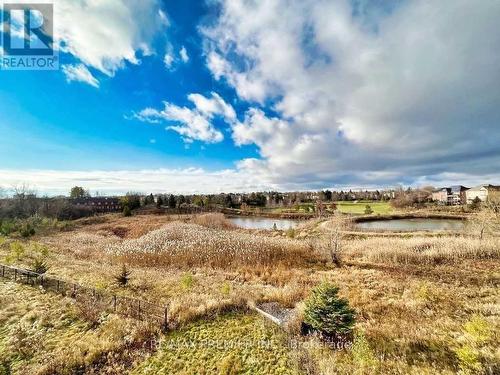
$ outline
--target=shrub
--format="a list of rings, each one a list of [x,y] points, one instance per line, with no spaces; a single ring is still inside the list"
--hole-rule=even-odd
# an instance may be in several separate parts
[[[483,368],[481,363],[479,354],[477,349],[467,343],[459,348],[455,349],[455,353],[457,357],[459,364],[460,371],[459,374],[464,375],[475,374],[480,373]]]
[[[192,287],[194,283],[194,279],[191,273],[186,273],[182,276],[181,281],[181,285],[183,289],[187,290],[191,288]]]
[[[469,207],[472,210],[478,210],[480,207],[482,202],[480,198],[476,196],[472,201]]]
[[[19,233],[23,238],[27,238],[34,235],[35,234],[35,230],[33,226],[29,223],[25,223],[21,228]]]
[[[376,368],[377,364],[377,360],[370,346],[363,333],[360,332],[355,335],[351,353],[354,361],[359,368],[363,369],[372,368],[370,369]]]
[[[474,315],[469,321],[464,324],[464,332],[469,339],[470,340],[479,345],[483,344],[491,338],[492,334],[492,330],[489,324],[484,318],[479,315]]]
[[[40,274],[44,274],[48,271],[49,267],[45,261],[46,260],[40,259],[35,259],[33,262],[32,268],[33,272]]]
[[[14,233],[15,229],[14,223],[10,220],[1,220],[0,223],[0,234],[1,234],[5,236],[9,236],[13,231]]]
[[[128,217],[130,217],[132,214],[130,209],[129,206],[125,206],[123,210],[123,216]]]
[[[115,279],[117,283],[121,286],[126,286],[128,283],[129,282],[131,273],[127,268],[125,264],[123,264],[121,269],[120,273],[115,276]]]
[[[10,264],[11,263],[22,260],[25,254],[25,248],[22,243],[15,241],[17,242],[12,242],[10,245],[10,253],[6,258],[6,262]]]
[[[349,305],[348,301],[338,297],[338,287],[328,283],[324,283],[313,289],[312,294],[305,303],[304,321],[313,328],[325,334],[332,335],[341,334],[346,334],[350,333],[355,322],[355,311]]]
[[[224,282],[221,288],[221,293],[224,295],[229,295],[231,291],[231,286],[228,282]]]
[[[10,347],[9,349],[23,359],[30,358],[38,351],[42,348],[42,332],[37,330],[33,327],[26,325],[21,322],[19,322],[15,327],[10,334],[10,339],[8,343]]]
[[[78,317],[89,323],[91,328],[96,328],[101,322],[103,318],[103,312],[105,308],[103,301],[97,296],[79,295],[77,298],[76,306],[77,312]]]
[[[478,315],[474,315],[469,321],[464,324],[463,329],[463,337],[465,340],[460,347],[453,349],[457,357],[460,371],[460,374],[466,375],[480,373],[484,372],[481,350],[485,344],[489,341],[492,335],[492,330],[488,322],[482,317]]]
[[[365,214],[369,215],[373,213],[374,212],[371,207],[370,205],[366,205],[364,212]]]
[[[235,375],[240,374],[240,373],[242,369],[242,364],[241,359],[233,354],[230,354],[222,359],[220,366],[220,369],[219,374],[222,375]]]

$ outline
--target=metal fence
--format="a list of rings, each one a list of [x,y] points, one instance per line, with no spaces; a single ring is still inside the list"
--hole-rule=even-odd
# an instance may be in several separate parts
[[[120,296],[80,285],[33,272],[28,270],[5,265],[0,265],[0,277],[20,283],[32,286],[37,286],[41,287],[45,290],[53,292],[78,300],[85,300],[106,312],[118,314],[140,320],[153,322],[161,325],[162,329],[166,330],[168,326],[168,307],[158,305],[142,300]]]

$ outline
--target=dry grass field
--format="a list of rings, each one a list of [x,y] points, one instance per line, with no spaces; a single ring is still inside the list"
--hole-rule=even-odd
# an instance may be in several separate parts
[[[22,288],[22,293],[3,294],[0,320],[17,309],[31,310],[24,300],[45,306],[36,309],[38,316],[34,321],[50,319],[52,325],[65,324],[63,337],[67,329],[94,337],[97,354],[90,357],[76,355],[76,365],[68,364],[68,370],[82,365],[86,374],[102,367],[102,356],[111,353],[105,368],[126,368],[134,373],[197,374],[203,366],[206,374],[239,373],[384,374],[492,374],[500,372],[500,238],[488,235],[481,239],[469,233],[458,236],[363,237],[353,238],[339,234],[335,239],[339,249],[340,267],[330,262],[332,241],[330,232],[311,230],[314,235],[296,239],[280,233],[241,230],[231,226],[220,217],[116,216],[110,215],[76,222],[65,231],[56,231],[20,244],[28,249],[35,242],[48,248],[48,274],[111,292],[169,305],[173,332],[166,336],[158,335],[163,344],[172,334],[195,339],[207,335],[214,339],[234,336],[232,331],[239,319],[249,329],[237,335],[244,337],[281,336],[270,328],[263,328],[246,310],[247,304],[274,301],[288,307],[296,307],[300,317],[302,302],[314,286],[326,280],[338,286],[341,293],[357,311],[354,345],[351,350],[330,350],[308,338],[284,355],[282,346],[276,346],[274,354],[285,362],[273,361],[256,350],[246,354],[223,352],[220,359],[230,363],[224,367],[215,366],[211,350],[170,353],[162,343],[149,360],[144,350],[132,350],[133,366],[121,354],[123,350],[119,340],[99,342],[100,330],[106,330],[118,317],[109,316],[94,328],[88,329],[83,318],[71,315],[74,307],[61,297],[3,283],[2,289]],[[19,369],[25,366],[9,343],[15,335],[14,321],[22,320],[26,313],[16,312],[9,324],[3,323],[0,340],[6,363],[15,363],[11,373],[24,373]],[[30,267],[29,251],[14,254],[16,239],[2,239],[0,246],[0,258],[20,266]],[[68,345],[56,342],[33,353],[28,366],[41,366],[37,356],[52,356]],[[117,286],[115,277],[124,262],[131,272],[131,280],[126,287]],[[189,352],[199,358],[193,368],[189,367]],[[40,323],[28,325],[32,331],[45,331]],[[266,364],[261,370],[252,371],[254,361]],[[279,372],[286,362],[291,372]],[[239,372],[227,372],[233,367],[240,368]],[[298,329],[292,325],[288,330],[293,333]],[[65,314],[72,316],[69,324]],[[57,323],[59,317],[67,323]]]

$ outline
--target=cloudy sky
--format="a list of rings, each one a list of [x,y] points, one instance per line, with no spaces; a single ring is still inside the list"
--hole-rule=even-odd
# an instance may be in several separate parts
[[[266,1],[234,0],[179,1],[141,0],[54,0],[54,20],[60,55],[59,71],[0,71],[0,184],[5,190],[24,182],[47,194],[65,193],[74,184],[107,194],[120,193],[130,190],[148,192],[202,192],[370,187],[495,183],[500,183],[500,6],[499,0],[442,0],[438,1],[400,0],[270,0]]]

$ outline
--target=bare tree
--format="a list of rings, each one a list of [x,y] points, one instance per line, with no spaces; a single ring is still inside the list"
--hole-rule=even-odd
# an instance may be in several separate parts
[[[474,232],[478,233],[480,239],[482,240],[485,236],[490,235],[496,235],[500,234],[500,201],[489,200],[489,201],[482,203],[480,211],[477,214],[472,224],[472,228]]]
[[[30,187],[26,184],[17,185],[12,187],[13,195],[13,212],[16,217],[28,217],[33,215],[37,212],[38,206],[36,195],[36,191]]]
[[[328,255],[333,264],[338,267],[342,266],[343,236],[343,232],[346,228],[347,225],[346,220],[338,215],[334,215],[329,221],[325,223],[325,229],[327,229],[327,233],[323,243],[322,247],[326,248],[324,253],[328,253]]]
[[[316,205],[316,213],[318,217],[318,218],[322,218],[324,214],[325,208],[323,202],[321,200],[317,200]]]

